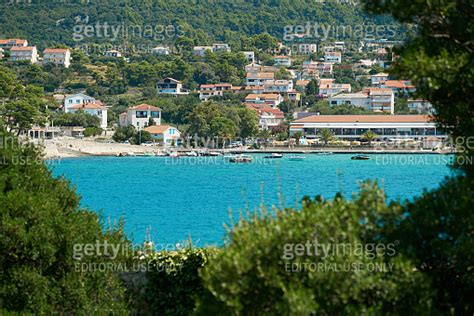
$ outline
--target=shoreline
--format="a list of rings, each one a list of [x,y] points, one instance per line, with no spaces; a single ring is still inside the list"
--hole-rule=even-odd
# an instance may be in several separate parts
[[[184,154],[194,151],[203,151],[214,152],[222,154],[269,154],[273,153],[286,154],[309,154],[309,155],[325,153],[340,154],[420,154],[443,155],[455,154],[455,152],[448,150],[427,150],[408,148],[404,149],[396,148],[392,149],[370,148],[349,148],[327,147],[292,148],[272,147],[267,147],[263,149],[230,148],[224,149],[188,148],[166,148],[155,146],[145,146],[115,143],[97,142],[93,140],[65,139],[48,140],[41,144],[44,150],[44,159],[49,160],[61,158],[100,157],[115,157],[121,155],[130,157],[153,156],[160,155],[164,156],[166,152],[171,151]]]

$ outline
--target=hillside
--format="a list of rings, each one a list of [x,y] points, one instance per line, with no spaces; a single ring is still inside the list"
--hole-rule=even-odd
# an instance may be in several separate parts
[[[216,41],[224,41],[235,47],[239,47],[242,37],[267,32],[281,39],[297,29],[300,34],[304,33],[304,40],[308,42],[317,42],[324,38],[341,39],[355,39],[375,35],[375,25],[394,25],[393,19],[388,17],[368,17],[358,5],[326,1],[322,3],[312,0],[283,1],[271,0],[256,0],[252,1],[236,0],[205,1],[151,0],[132,1],[128,0],[100,1],[34,1],[30,4],[8,4],[4,2],[0,5],[0,38],[19,37],[27,38],[41,49],[47,46],[62,44],[74,46],[84,43],[104,43],[121,44],[125,43],[157,45],[161,43],[171,43],[179,36],[185,36],[193,39],[195,45],[204,45]],[[376,36],[399,39],[402,33],[395,31],[395,26],[388,31],[378,31]]]

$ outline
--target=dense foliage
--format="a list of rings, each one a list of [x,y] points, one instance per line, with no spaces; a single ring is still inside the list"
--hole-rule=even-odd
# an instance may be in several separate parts
[[[92,244],[106,241],[127,244],[121,228],[104,231],[96,214],[79,208],[79,198],[65,179],[53,179],[50,171],[44,163],[38,150],[32,146],[20,145],[17,139],[3,131],[0,149],[0,210],[1,214],[0,233],[0,267],[1,271],[0,276],[0,315],[7,311],[27,312],[38,314],[71,314],[77,311],[93,314],[99,312],[116,313],[125,310],[124,290],[117,275],[111,272],[97,273],[90,271],[81,272],[78,264],[91,264],[102,258],[85,256],[79,261],[74,258],[74,251],[77,245]]]
[[[235,48],[245,48],[247,35],[266,33],[282,38],[285,33],[285,26],[289,34],[297,25],[305,26],[307,22],[320,24],[333,29],[339,26],[364,26],[364,32],[336,32],[340,39],[374,35],[374,25],[394,23],[391,17],[382,16],[369,18],[363,11],[361,7],[348,2],[329,0],[318,2],[302,0],[296,1],[262,1],[230,0],[194,2],[173,0],[169,1],[154,0],[140,1],[117,0],[113,1],[82,1],[76,0],[58,1],[32,1],[32,3],[12,2],[1,2],[0,7],[0,25],[9,25],[3,31],[0,37],[26,37],[42,49],[49,45],[62,44],[72,46],[85,43],[108,43],[121,46],[140,45],[152,45],[173,42],[180,37],[186,37],[177,44],[184,49],[189,48],[190,44],[199,45],[206,45],[218,40],[230,43]],[[94,29],[93,35],[83,30],[85,25],[94,26],[98,24],[127,28],[128,32],[120,31],[116,37],[109,31],[109,36],[104,36],[103,30]],[[386,32],[379,37],[401,37],[403,32]],[[321,29],[316,37],[313,30],[311,40],[318,41],[323,35]],[[265,41],[259,41],[259,45],[264,45]],[[336,34],[332,29],[330,35]]]
[[[139,310],[157,315],[190,315],[194,309],[196,298],[201,296],[204,290],[198,271],[207,264],[209,258],[216,250],[209,248],[197,248],[187,247],[173,251],[164,251],[154,254],[149,265],[150,268],[147,274],[148,281],[142,295],[136,298],[138,300],[135,304]]]

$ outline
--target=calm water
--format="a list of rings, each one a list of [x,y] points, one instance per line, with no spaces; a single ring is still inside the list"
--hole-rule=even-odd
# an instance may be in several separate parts
[[[428,155],[371,155],[372,159],[367,161],[351,161],[349,155],[308,155],[305,161],[290,161],[287,157],[271,160],[255,155],[254,164],[227,164],[223,158],[200,157],[175,159],[160,157],[129,157],[125,158],[103,157],[66,159],[51,167],[55,175],[63,175],[72,181],[82,198],[82,206],[101,212],[106,219],[125,219],[126,231],[135,242],[142,242],[151,226],[151,235],[155,243],[175,244],[191,237],[197,246],[221,243],[225,232],[223,224],[229,222],[229,211],[237,218],[240,211],[247,209],[254,210],[262,203],[268,206],[276,205],[295,206],[304,195],[332,197],[340,190],[346,197],[357,191],[359,181],[366,179],[378,179],[390,199],[409,198],[422,192],[424,188],[435,188],[443,178],[451,173],[448,165],[450,156]]]

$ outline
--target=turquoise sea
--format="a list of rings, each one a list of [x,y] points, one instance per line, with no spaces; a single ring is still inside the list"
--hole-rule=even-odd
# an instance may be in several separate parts
[[[83,206],[102,213],[106,222],[124,218],[126,231],[137,244],[145,239],[148,231],[156,244],[169,245],[181,243],[191,237],[195,245],[221,244],[225,233],[224,223],[230,223],[230,211],[236,219],[241,211],[258,209],[259,205],[293,206],[298,205],[304,195],[314,196],[320,194],[329,199],[340,190],[347,198],[359,189],[359,181],[367,179],[377,179],[384,189],[389,199],[406,199],[421,193],[425,189],[436,188],[442,180],[452,172],[447,165],[453,156],[433,155],[371,155],[371,161],[354,161],[347,154],[321,155],[309,154],[304,161],[290,161],[287,154],[281,159],[263,159],[263,155],[255,155],[252,164],[230,164],[222,157],[193,157],[176,159],[163,157],[94,157],[63,159],[50,165],[55,176],[63,175],[72,182],[81,196]]]

